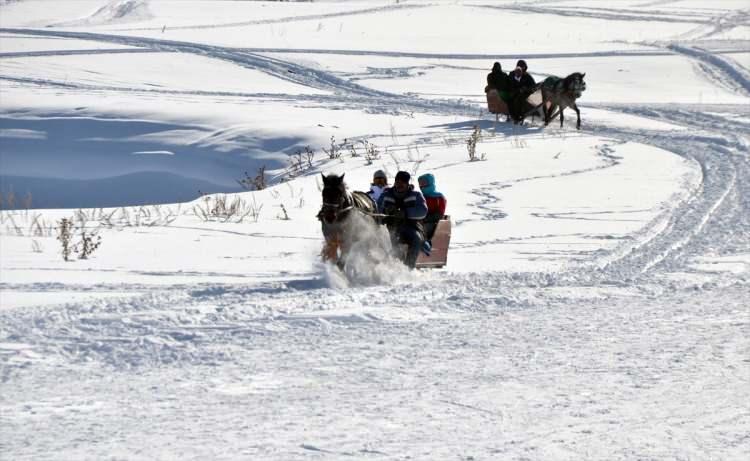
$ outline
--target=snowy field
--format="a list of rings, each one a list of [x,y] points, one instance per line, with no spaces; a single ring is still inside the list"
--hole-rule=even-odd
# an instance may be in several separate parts
[[[750,8],[747,1],[341,1],[298,3],[241,1],[73,0],[0,0],[0,447],[0,459],[517,460],[741,460],[750,456]],[[376,169],[434,174],[454,225],[447,267],[409,272],[398,262],[363,268],[350,279],[320,260],[320,173],[345,173],[349,189],[366,190]],[[496,60],[508,71],[523,58],[536,80],[586,71],[581,131],[569,109],[563,126],[528,119],[522,127],[499,121],[485,109],[485,77]],[[57,228],[64,217],[75,223],[74,243],[82,229],[102,240],[87,259],[63,260]],[[269,188],[245,192],[237,182],[262,170]],[[476,161],[468,161],[467,144],[475,125],[481,129]],[[241,207],[229,216],[216,210],[221,201]],[[332,141],[342,147],[338,159],[328,156]],[[366,143],[378,151],[366,157]]]

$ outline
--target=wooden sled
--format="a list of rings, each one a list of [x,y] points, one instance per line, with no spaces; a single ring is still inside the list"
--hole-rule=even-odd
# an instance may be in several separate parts
[[[529,95],[526,100],[523,109],[523,118],[539,116],[542,121],[544,120],[544,112],[542,106],[542,97],[541,84],[538,84],[534,92]],[[499,121],[499,114],[509,115],[509,109],[506,102],[502,100],[497,90],[485,87],[488,111],[496,115],[496,121]],[[558,114],[559,110],[555,107],[555,112],[551,115],[550,120],[554,119]],[[551,102],[547,102],[547,108],[551,106]]]
[[[500,114],[509,115],[509,109],[505,101],[503,101],[496,89],[489,89],[489,87],[485,88],[488,110],[489,112],[496,115],[496,121],[498,120]]]
[[[432,246],[431,251],[429,256],[421,250],[416,262],[416,268],[443,268],[447,263],[447,257],[451,234],[451,222],[449,216],[444,216],[438,223],[431,242]]]

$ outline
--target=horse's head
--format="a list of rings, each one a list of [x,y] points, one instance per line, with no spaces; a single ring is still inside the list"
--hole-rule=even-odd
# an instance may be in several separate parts
[[[326,176],[321,173],[323,180],[323,186],[322,195],[323,203],[321,212],[324,220],[329,223],[333,222],[337,217],[338,213],[345,207],[347,194],[346,193],[346,185],[344,181],[344,173],[340,176],[333,174]]]
[[[585,73],[576,72],[571,74],[565,79],[567,84],[565,86],[573,95],[577,100],[582,94],[582,92],[586,90],[586,84],[584,80]]]

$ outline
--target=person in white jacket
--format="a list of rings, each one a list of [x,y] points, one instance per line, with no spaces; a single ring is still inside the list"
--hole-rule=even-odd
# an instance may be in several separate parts
[[[386,173],[382,170],[378,170],[374,173],[372,183],[370,189],[367,193],[373,200],[376,204],[380,196],[387,186],[388,188],[388,181]]]

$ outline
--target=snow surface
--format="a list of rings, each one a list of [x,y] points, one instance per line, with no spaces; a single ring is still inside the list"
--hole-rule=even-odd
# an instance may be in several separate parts
[[[22,0],[0,2],[0,188],[5,206],[12,190],[16,209],[0,211],[0,459],[438,459],[485,460],[747,459],[750,449],[750,18],[747,1],[490,1],[315,2]],[[409,272],[398,262],[359,266],[350,278],[320,261],[320,173],[345,173],[350,188],[364,190],[376,169],[434,174],[447,199],[453,230],[447,268]],[[538,119],[514,127],[487,114],[482,88],[494,60],[509,71],[523,57],[535,79],[586,71],[580,132],[571,111],[545,128]],[[56,230],[62,218],[71,218],[101,235],[101,244],[88,259],[63,260]],[[240,216],[204,219],[199,211],[222,197],[245,204]],[[237,181],[264,166],[270,188],[243,193]],[[356,145],[359,155],[330,159],[323,152],[332,139]],[[465,144],[475,125],[482,129],[477,161],[469,162]],[[308,146],[317,154],[297,172],[289,169],[295,154]],[[363,141],[376,145],[381,155],[369,164],[363,155]]]

